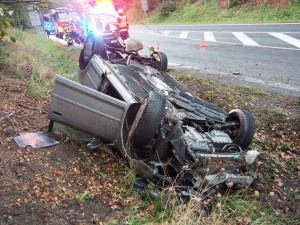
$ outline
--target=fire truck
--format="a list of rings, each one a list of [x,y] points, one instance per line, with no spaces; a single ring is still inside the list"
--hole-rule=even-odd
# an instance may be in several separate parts
[[[55,8],[57,9],[52,9],[50,10],[50,14],[46,14],[43,16],[44,26],[44,30],[49,32],[49,34],[55,34],[57,38],[58,37],[62,39],[64,36],[67,37],[75,37],[79,39],[82,43],[84,41],[84,37],[83,28],[81,25],[80,16],[79,18],[79,13],[76,11],[65,8]]]

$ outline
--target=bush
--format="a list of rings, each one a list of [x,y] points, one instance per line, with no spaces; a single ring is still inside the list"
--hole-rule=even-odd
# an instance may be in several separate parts
[[[158,6],[155,11],[159,14],[159,16],[163,18],[167,17],[173,12],[177,10],[178,4],[178,0],[169,0],[165,1],[162,1],[162,2],[158,4]]]

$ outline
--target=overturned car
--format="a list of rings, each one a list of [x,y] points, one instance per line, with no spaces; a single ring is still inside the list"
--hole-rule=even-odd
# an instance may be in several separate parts
[[[147,183],[152,183],[159,189],[163,190],[169,187],[176,187],[180,195],[189,198],[194,197],[201,200],[205,197],[197,197],[198,192],[208,196],[214,192],[214,188],[229,185],[235,187],[249,186],[255,179],[255,160],[259,153],[255,150],[245,151],[252,141],[255,130],[255,120],[249,112],[239,109],[235,109],[227,113],[223,109],[208,103],[189,92],[182,84],[178,82],[163,69],[158,59],[156,65],[152,58],[140,57],[136,51],[113,54],[102,42],[102,49],[96,52],[88,45],[82,49],[79,59],[79,84],[57,75],[48,116],[51,120],[77,129],[97,137],[97,141],[89,144],[89,148],[95,148],[108,143],[135,165],[143,181],[137,183],[136,187],[142,190]],[[167,57],[163,56],[164,63]]]

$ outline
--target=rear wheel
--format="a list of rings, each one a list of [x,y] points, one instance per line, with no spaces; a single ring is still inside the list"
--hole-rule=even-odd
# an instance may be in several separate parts
[[[104,45],[101,39],[97,39],[92,36],[89,36],[87,39],[83,48],[81,51],[79,59],[79,66],[82,71],[87,65],[91,59],[94,54],[96,54],[106,60],[108,59],[107,53]]]
[[[107,60],[107,53],[104,44],[101,39],[97,38],[96,38],[93,36],[89,36],[86,41],[85,45],[83,49],[84,54],[84,58],[85,62],[89,62],[91,58],[94,54],[96,54],[100,56],[104,59]]]

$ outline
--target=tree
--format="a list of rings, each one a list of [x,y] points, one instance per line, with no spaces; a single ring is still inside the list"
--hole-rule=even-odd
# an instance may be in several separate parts
[[[5,7],[4,9],[4,6],[0,5],[0,41],[6,36],[8,36],[7,29],[8,28],[12,27],[10,23],[7,19],[8,16],[12,15],[13,12],[11,11],[7,11]],[[10,37],[10,40],[14,42],[16,42],[16,39],[14,37]]]

